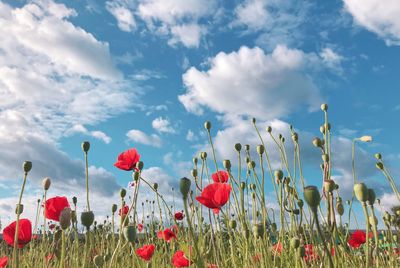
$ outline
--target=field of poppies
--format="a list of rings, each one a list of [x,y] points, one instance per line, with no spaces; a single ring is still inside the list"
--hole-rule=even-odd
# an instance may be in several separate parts
[[[183,209],[179,210],[166,201],[151,178],[143,178],[141,173],[144,165],[137,150],[133,148],[121,153],[114,166],[132,175],[132,199],[127,199],[127,189],[120,189],[120,199],[110,206],[110,217],[102,223],[96,222],[96,212],[90,209],[88,158],[91,143],[83,142],[82,147],[86,168],[86,196],[74,197],[48,196],[47,192],[51,186],[51,178],[42,179],[43,194],[38,201],[35,220],[24,218],[23,194],[26,182],[35,162],[23,162],[23,180],[15,212],[15,221],[6,224],[2,230],[3,239],[0,243],[0,267],[221,267],[400,267],[399,244],[400,208],[394,208],[390,211],[383,211],[374,191],[357,178],[355,170],[355,147],[357,142],[368,142],[372,140],[369,135],[354,139],[352,150],[353,181],[354,189],[352,199],[343,201],[340,195],[340,187],[331,177],[331,126],[328,120],[328,106],[323,104],[324,123],[320,128],[321,135],[310,141],[321,154],[321,181],[317,186],[306,185],[301,163],[301,153],[298,135],[291,126],[291,137],[284,137],[268,126],[264,132],[259,131],[255,118],[251,123],[259,137],[259,145],[231,145],[237,153],[237,159],[223,160],[216,159],[212,138],[210,121],[203,124],[209,138],[210,152],[202,152],[193,159],[193,168],[190,174],[180,180],[180,196]],[[138,207],[145,203],[139,191],[143,187],[154,194],[154,203],[149,208],[154,217],[142,217],[138,212]],[[400,195],[394,179],[386,167],[380,154],[375,154],[376,166],[383,174],[398,200]],[[272,170],[269,152],[263,141],[271,138],[280,154],[281,170]],[[276,204],[273,210],[266,201],[267,186],[272,187]],[[356,219],[353,210],[356,205],[361,207],[365,217]],[[360,230],[350,230],[356,220]],[[286,144],[293,143],[293,151],[288,151]],[[87,208],[81,214],[78,206]]]

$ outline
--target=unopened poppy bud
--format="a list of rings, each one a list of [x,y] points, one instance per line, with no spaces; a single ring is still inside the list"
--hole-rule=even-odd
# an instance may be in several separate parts
[[[243,146],[239,143],[236,143],[235,146],[234,145],[236,151],[239,152],[241,151],[242,147]]]
[[[104,263],[104,258],[102,256],[98,255],[96,255],[93,259],[93,261],[96,267],[97,268],[103,267]]]
[[[334,188],[335,188],[335,184],[333,180],[328,180],[330,179],[326,180],[323,183],[323,185],[325,193],[329,193],[333,192]]]
[[[280,181],[280,179],[281,181],[283,177],[283,173],[282,170],[276,170],[274,173],[275,178]]]
[[[384,168],[384,166],[382,162],[377,162],[376,165],[377,168],[381,170],[385,169]]]
[[[254,237],[257,238],[262,237],[264,233],[264,229],[263,225],[259,224],[255,224],[252,229]]]
[[[245,182],[241,182],[240,185],[240,189],[244,190],[246,187],[246,183]]]
[[[342,203],[337,203],[336,205],[336,209],[339,215],[342,216],[344,213],[344,207]]]
[[[207,157],[207,153],[205,152],[201,152],[200,155],[202,160],[205,160]]]
[[[191,172],[192,177],[196,178],[198,174],[197,169],[192,169]]]
[[[365,142],[371,142],[372,140],[372,136],[363,136],[359,138],[360,141]]]
[[[70,226],[71,222],[71,210],[68,206],[61,211],[59,219],[59,222],[61,229],[65,230]]]
[[[254,169],[256,165],[254,161],[250,161],[248,164],[248,168],[250,169]]]
[[[193,164],[196,165],[197,165],[198,161],[198,159],[199,158],[195,157],[193,159]]]
[[[359,202],[363,203],[367,201],[368,199],[368,189],[364,183],[358,183],[354,185],[354,192],[356,197],[359,201]]]
[[[376,216],[369,216],[369,224],[373,226],[377,226],[378,222],[378,218],[377,220]]]
[[[256,184],[251,184],[250,186],[251,190],[255,191],[256,189]]]
[[[320,138],[316,137],[312,140],[313,145],[318,148],[318,147],[321,148],[322,148],[322,142]]]
[[[231,168],[231,163],[229,159],[223,161],[223,165],[226,170],[230,170]]]
[[[50,188],[51,183],[51,179],[48,177],[47,177],[43,179],[42,182],[43,189],[46,191]]]
[[[253,117],[252,119],[252,123],[255,124],[256,122],[256,118]]]
[[[77,197],[75,196],[73,197],[72,198],[73,203],[76,207],[77,203]]]
[[[141,171],[143,169],[144,165],[143,161],[138,161],[136,164],[136,168]]]
[[[127,192],[126,189],[122,188],[120,190],[120,196],[121,198],[125,198]]]
[[[374,204],[376,199],[376,195],[374,190],[370,188],[369,190],[368,188],[368,200],[372,206]]]
[[[304,188],[304,198],[306,202],[313,212],[316,212],[321,200],[320,194],[317,187],[315,186],[308,186]]]
[[[77,221],[77,217],[76,212],[77,211],[73,210],[71,212],[71,222],[76,223]]]
[[[25,161],[23,164],[23,169],[25,173],[28,173],[32,168],[32,162],[28,161]]]
[[[211,123],[208,121],[207,120],[204,124],[205,129],[208,131],[211,129]]]
[[[113,214],[117,211],[117,205],[116,204],[112,204],[111,210]]]
[[[263,145],[258,145],[256,148],[258,154],[261,155],[264,153],[265,149]]]
[[[19,215],[18,214],[20,215],[21,213],[22,215],[24,208],[23,204],[18,204],[16,205],[15,214]]]
[[[298,206],[300,209],[303,208],[304,204],[304,201],[301,199],[300,198],[297,202]]]
[[[329,155],[327,154],[323,154],[322,157],[323,162],[325,163],[329,162]]]
[[[266,129],[267,132],[270,133],[272,132],[272,127],[270,126],[269,125]]]
[[[182,179],[181,177],[180,184],[180,190],[182,194],[184,199],[186,199],[188,196],[188,194],[190,190],[191,182],[188,178],[184,177]]]
[[[153,186],[154,190],[157,191],[158,189],[158,183],[154,183]]]
[[[230,220],[229,224],[230,228],[235,229],[237,225],[237,222],[234,220]]]
[[[126,240],[131,243],[134,243],[136,238],[136,228],[132,225],[128,225],[123,228],[123,233]]]
[[[290,242],[290,246],[295,249],[297,249],[300,245],[300,239],[297,237],[293,237]]]
[[[320,128],[320,132],[323,134],[325,134],[325,130],[324,125],[321,125]]]
[[[89,229],[92,224],[93,224],[94,220],[94,213],[91,211],[81,212],[81,221],[82,225]]]
[[[291,137],[293,138],[291,139],[295,142],[299,141],[298,140],[298,133],[294,132]]]
[[[382,159],[382,155],[379,153],[377,153],[374,155],[377,160],[381,160]]]
[[[250,145],[248,144],[245,145],[245,150],[248,151],[250,151]]]
[[[83,142],[82,142],[81,146],[83,151],[86,153],[88,152],[90,148],[90,144],[89,141],[85,141]]]
[[[327,111],[328,109],[328,105],[326,103],[322,103],[324,104],[321,104],[321,110],[323,111]]]

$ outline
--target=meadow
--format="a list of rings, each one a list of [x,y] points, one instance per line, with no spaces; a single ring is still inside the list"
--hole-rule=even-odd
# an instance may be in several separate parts
[[[90,142],[82,142],[83,155],[86,165],[86,196],[74,197],[70,200],[63,196],[50,196],[46,193],[51,187],[51,178],[43,178],[43,196],[38,197],[36,217],[33,221],[24,218],[23,194],[31,169],[35,167],[34,160],[23,162],[23,180],[15,212],[15,222],[3,223],[2,232],[3,239],[0,243],[0,267],[198,267],[202,268],[233,267],[400,267],[399,231],[400,225],[400,207],[387,211],[383,211],[375,192],[357,177],[355,171],[355,147],[358,142],[369,142],[373,139],[369,135],[354,139],[352,144],[353,194],[351,200],[342,200],[339,185],[332,179],[331,146],[331,125],[328,119],[328,104],[321,104],[324,122],[320,127],[320,136],[310,141],[321,154],[321,179],[319,185],[306,185],[302,167],[302,160],[298,133],[291,127],[291,137],[284,137],[269,127],[262,131],[258,129],[256,119],[250,121],[259,137],[259,145],[232,144],[232,150],[237,151],[237,159],[217,160],[211,134],[213,130],[210,122],[205,122],[204,127],[208,135],[210,152],[202,152],[193,159],[193,168],[190,174],[180,180],[180,197],[184,210],[179,210],[165,200],[153,179],[140,176],[144,166],[137,149],[131,148],[119,154],[114,166],[132,175],[131,187],[128,191],[133,191],[131,201],[127,197],[127,189],[120,189],[120,199],[109,206],[110,216],[103,222],[96,222],[96,211],[90,210],[90,197],[88,163]],[[375,154],[376,168],[381,171],[391,189],[400,202],[400,195],[394,179],[385,165],[381,154]],[[280,154],[281,170],[272,170],[269,151],[264,142],[266,138],[272,139]],[[276,204],[275,209],[270,208],[266,200],[266,185],[272,186]],[[154,202],[141,198],[139,188],[145,188],[154,195]],[[353,211],[354,205],[361,205],[364,217],[356,219]],[[138,212],[139,207],[145,207],[153,217],[142,217]],[[361,228],[353,231],[350,227],[357,220]],[[286,143],[292,143],[294,151],[287,150]],[[78,215],[78,206],[87,208]]]

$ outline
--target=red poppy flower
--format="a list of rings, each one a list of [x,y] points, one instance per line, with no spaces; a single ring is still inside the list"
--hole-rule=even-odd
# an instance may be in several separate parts
[[[49,227],[50,230],[53,230],[54,229],[56,225],[54,224],[50,224]]]
[[[153,244],[147,244],[149,245],[145,245],[141,248],[140,248],[135,251],[137,255],[141,258],[146,261],[149,261],[152,257],[154,253],[155,247],[155,245]]]
[[[216,183],[209,184],[209,185],[204,188],[200,196],[197,196],[196,199],[199,202],[203,205],[211,209],[213,209],[215,214],[219,213],[221,207],[225,205],[228,202],[231,190],[231,186],[229,184],[216,182]]]
[[[38,240],[39,238],[40,237],[36,234],[32,235],[32,237],[33,240]]]
[[[48,262],[54,259],[56,256],[54,253],[49,253],[46,257],[46,262]]]
[[[8,261],[8,257],[6,256],[2,257],[0,259],[0,268],[5,268],[7,265]]]
[[[174,216],[176,221],[177,220],[180,221],[178,220],[183,220],[184,216],[182,212],[176,212]]]
[[[163,239],[168,242],[173,238],[176,238],[176,235],[171,229],[167,228],[163,231],[159,231],[157,234],[157,236],[159,239]]]
[[[212,174],[212,178],[214,182],[226,183],[228,181],[229,177],[229,176],[228,172],[224,171],[219,171],[217,172]]]
[[[137,170],[136,165],[137,161],[138,163],[140,159],[140,156],[135,148],[131,148],[133,149],[128,149],[128,150],[124,152],[119,155],[117,161],[114,165],[116,167],[123,170],[128,171],[133,170]]]
[[[277,243],[272,246],[272,252],[275,254],[281,254],[283,249],[283,244],[280,242]]]
[[[185,255],[183,251],[179,250],[173,255],[172,259],[172,263],[174,266],[175,267],[188,267],[192,263]]]
[[[365,232],[361,231],[362,230],[358,230],[353,233],[348,241],[348,245],[353,248],[356,249],[358,248],[366,242],[366,236]],[[369,237],[372,237],[372,233],[371,234],[370,232]]]
[[[127,215],[129,210],[129,206],[127,205],[126,204],[123,208],[119,209],[119,215],[121,216],[125,216]]]
[[[304,260],[307,262],[313,261],[319,259],[319,257],[315,251],[313,249],[313,245],[311,244],[306,244],[305,246],[304,244],[305,251]]]
[[[45,217],[50,220],[59,221],[60,214],[63,209],[67,207],[69,208],[70,206],[67,198],[65,197],[56,196],[45,201]]]
[[[26,244],[30,242],[32,237],[32,226],[31,222],[27,219],[20,219],[19,221],[18,244],[18,248],[23,248]],[[16,221],[14,221],[3,230],[3,240],[9,245],[13,247],[14,245],[14,241],[16,229]]]
[[[258,263],[261,261],[261,257],[262,258],[260,253],[256,253],[252,258],[253,262]]]
[[[142,232],[143,228],[143,224],[139,223],[138,223],[137,227],[139,232]]]

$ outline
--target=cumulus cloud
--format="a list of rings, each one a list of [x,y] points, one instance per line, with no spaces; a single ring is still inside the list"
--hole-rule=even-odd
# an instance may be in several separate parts
[[[170,121],[166,118],[158,117],[152,121],[152,127],[156,130],[161,133],[172,133],[170,134],[176,133],[175,129],[172,127]]]
[[[118,2],[112,2],[108,1],[107,3],[106,1],[106,9],[116,18],[118,25],[119,29],[126,32],[131,32],[135,30],[136,28],[136,24],[133,13],[127,8],[122,5]]]
[[[136,129],[132,129],[126,133],[126,135],[130,141],[135,142],[146,145],[148,145],[156,147],[160,147],[162,146],[162,142],[160,137],[158,135],[154,134],[148,135],[142,131]]]
[[[400,45],[400,19],[398,15],[400,12],[400,6],[398,0],[388,0],[384,1],[374,0],[367,0],[363,1],[353,0],[343,0],[345,9],[353,16],[355,23],[376,34],[385,41],[387,45]]]
[[[96,130],[94,131],[90,131],[85,127],[82,125],[79,124],[74,126],[69,130],[67,132],[72,134],[79,133],[93,137],[102,141],[107,144],[109,144],[110,143],[112,139],[108,135],[101,131]]]

